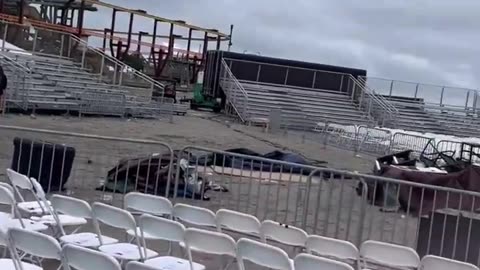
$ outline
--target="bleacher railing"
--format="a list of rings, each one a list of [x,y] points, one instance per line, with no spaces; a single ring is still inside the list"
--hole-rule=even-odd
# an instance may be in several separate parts
[[[399,113],[398,109],[385,98],[381,95],[377,95],[373,90],[369,88],[364,78],[360,76],[358,79],[352,78],[352,79],[357,87],[358,85],[361,92],[359,102],[360,106],[371,112],[373,118],[377,120],[377,123],[381,126],[395,127],[395,123],[396,117]]]
[[[145,96],[151,96],[153,90],[157,90],[162,97],[164,85],[158,82],[152,78],[100,50],[91,46],[85,41],[70,33],[48,29],[33,25],[29,27],[18,24],[2,15],[0,35],[2,41],[0,45],[1,50],[5,52],[30,52],[35,55],[61,58],[73,59],[78,62],[80,67],[98,75],[98,80],[113,86],[125,87],[132,95]],[[14,45],[15,46],[8,45],[5,41]]]
[[[399,112],[396,108],[385,99],[376,95],[364,82],[347,73],[334,72],[315,69],[297,67],[285,65],[266,63],[247,60],[224,58],[225,63],[234,75],[237,65],[245,67],[248,65],[252,69],[238,77],[236,78],[242,81],[275,86],[284,85],[292,89],[309,90],[314,94],[315,89],[324,90],[342,93],[350,95],[353,104],[357,106],[359,110],[363,111],[369,119],[371,123],[375,122],[379,125],[383,126],[387,125],[394,126],[395,115]],[[301,82],[294,76],[300,72],[303,74]],[[276,73],[274,77],[271,76],[272,72]],[[312,122],[309,126],[315,126]]]
[[[0,58],[1,66],[6,69],[12,73],[7,76],[8,83],[5,95],[6,95],[7,107],[19,107],[24,110],[28,109],[28,100],[31,86],[29,81],[32,76],[32,71],[27,67],[19,63],[5,54],[0,53]],[[4,109],[3,113],[6,111]]]
[[[242,122],[248,121],[248,94],[231,71],[224,59],[222,59],[221,63],[219,83],[223,90],[226,96],[228,102],[231,106]]]
[[[471,89],[460,87],[437,85],[414,82],[371,77],[363,77],[361,78],[369,88],[374,90],[376,94],[385,97],[395,99],[399,103],[408,103],[408,106],[417,106],[420,108],[435,109],[445,111],[475,113],[480,109],[479,91],[476,89]],[[408,98],[403,100],[398,98]]]

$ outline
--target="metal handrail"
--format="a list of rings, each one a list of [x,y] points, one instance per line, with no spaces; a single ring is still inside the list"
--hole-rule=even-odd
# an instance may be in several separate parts
[[[28,67],[23,65],[12,58],[8,56],[4,53],[0,51],[0,57],[1,57],[7,60],[10,64],[15,66],[16,68],[21,70],[22,71],[26,73],[32,73],[32,70]]]
[[[224,71],[225,71],[227,75],[229,80],[233,82],[235,87],[243,96],[245,98],[246,104],[244,104],[245,107],[243,113],[242,113],[238,110],[237,105],[233,103],[235,102],[230,101],[230,103],[242,122],[246,121],[247,116],[242,114],[246,114],[248,110],[248,94],[244,88],[231,71],[224,59],[222,59],[222,67]],[[229,93],[227,89],[224,89],[226,96],[228,97],[230,93]]]
[[[103,51],[89,45],[88,44],[88,43],[81,39],[71,34],[68,34],[70,38],[78,42],[88,49],[103,57],[104,57],[110,61],[114,62],[117,65],[122,68],[121,71],[124,67],[125,68],[129,69],[134,74],[145,80],[150,83],[162,89],[164,89],[164,85],[160,83],[152,78],[138,71],[132,67],[121,61],[107,54]]]
[[[370,89],[367,85],[366,81],[365,81],[360,77],[357,79],[350,75],[352,78],[353,82],[357,84],[360,88],[360,89],[367,97],[371,99],[374,103],[373,105],[378,106],[386,115],[390,120],[394,120],[397,115],[399,114],[399,110],[392,104],[386,99],[383,96],[375,94],[373,90]],[[371,111],[369,111],[370,113],[371,114]],[[372,118],[374,118],[372,115]]]

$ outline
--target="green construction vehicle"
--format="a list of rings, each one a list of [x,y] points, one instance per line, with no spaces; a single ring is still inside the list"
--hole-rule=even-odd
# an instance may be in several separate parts
[[[204,85],[196,83],[194,87],[193,97],[190,101],[190,105],[191,109],[196,110],[201,108],[204,109],[211,109],[213,112],[217,113],[221,111],[221,103],[216,100],[215,98],[204,95],[203,90],[203,86]]]

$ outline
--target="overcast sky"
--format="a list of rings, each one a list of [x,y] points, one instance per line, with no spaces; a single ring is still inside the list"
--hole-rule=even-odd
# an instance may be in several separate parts
[[[198,1],[186,0],[105,0],[109,2],[137,9],[143,9],[153,14],[172,19],[182,19],[190,23],[209,28],[215,28],[228,33],[230,23],[235,25],[232,50],[240,52],[246,51],[263,55],[360,68],[366,69],[369,75],[397,79],[476,88],[480,86],[480,80],[477,75],[480,61],[480,1],[476,0],[389,0],[385,1],[375,0],[260,0],[202,0]],[[135,24],[135,30],[152,31],[153,23],[137,20]],[[109,16],[105,16],[101,19],[108,24]]]

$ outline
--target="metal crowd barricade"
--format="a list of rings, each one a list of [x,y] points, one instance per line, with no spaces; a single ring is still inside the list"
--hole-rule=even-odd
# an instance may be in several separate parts
[[[392,133],[388,130],[383,129],[379,128],[370,128],[366,126],[359,126],[357,133],[357,148],[354,150],[357,152],[363,152],[382,155],[387,154],[390,150],[390,146],[392,139]]]
[[[419,156],[425,148],[430,141],[435,140],[428,137],[417,135],[413,135],[411,134],[398,132],[393,135],[392,140],[390,147],[390,151],[394,153],[411,149],[415,155]]]
[[[322,138],[324,146],[329,145],[335,146],[343,149],[350,150],[355,150],[357,147],[357,142],[358,126],[354,125],[342,125],[326,121],[317,123],[317,125],[314,129],[314,131],[323,135]]]
[[[478,212],[480,205],[480,193],[476,192],[401,180],[365,175],[357,175],[363,179],[360,183],[368,185],[360,187],[368,202],[360,212],[363,216],[361,220],[350,221],[363,229],[356,241],[375,240],[393,243],[412,247],[422,256],[432,254],[480,265],[480,258],[479,254],[480,246],[476,238],[479,233],[480,219]],[[308,211],[313,213],[317,212],[318,204],[307,207]],[[339,222],[334,222],[332,226],[337,227]]]
[[[168,181],[171,177],[174,157],[172,148],[167,144],[159,141],[134,139],[93,135],[0,125],[0,177],[0,181],[8,181],[5,172],[6,168],[16,167],[17,171],[36,178],[42,185],[47,193],[64,192],[89,201],[103,200],[122,207],[123,195],[128,192],[137,190],[166,196]],[[72,157],[71,149],[66,147],[74,147],[74,152],[73,162],[69,162]],[[16,148],[14,144],[14,138],[18,138]]]

